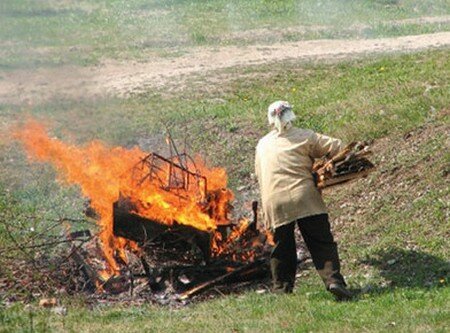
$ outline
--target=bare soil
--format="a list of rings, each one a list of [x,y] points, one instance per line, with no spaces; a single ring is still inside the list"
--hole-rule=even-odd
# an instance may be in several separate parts
[[[176,58],[151,57],[145,63],[106,60],[101,65],[89,67],[63,66],[56,68],[40,68],[33,70],[19,70],[0,73],[0,103],[33,105],[55,98],[96,98],[110,95],[124,97],[153,88],[165,86],[180,86],[190,75],[208,75],[217,70],[289,60],[308,61],[342,59],[374,54],[386,54],[400,52],[409,52],[432,48],[450,47],[450,32],[439,33],[390,38],[351,40],[318,40],[278,43],[265,45],[210,47],[201,47],[193,48],[183,55]]]

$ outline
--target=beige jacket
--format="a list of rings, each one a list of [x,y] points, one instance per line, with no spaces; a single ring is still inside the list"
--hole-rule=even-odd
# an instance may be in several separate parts
[[[262,209],[266,227],[273,229],[303,217],[327,213],[326,207],[321,196],[314,183],[312,175],[312,166],[315,158],[321,158],[327,154],[334,155],[344,148],[341,141],[309,130],[292,127],[281,133],[276,130],[271,131],[258,142],[255,159],[255,172],[259,183],[262,202]]]

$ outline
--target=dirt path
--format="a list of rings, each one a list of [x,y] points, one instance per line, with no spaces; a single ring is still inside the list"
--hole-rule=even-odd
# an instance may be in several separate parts
[[[450,32],[440,32],[440,33],[391,38],[356,40],[319,40],[239,47],[234,46],[210,48],[201,47],[190,49],[188,53],[176,58],[158,58],[150,59],[145,63],[121,63],[113,61],[108,61],[99,66],[93,67],[85,67],[65,66],[52,69],[43,68],[32,71],[24,70],[0,73],[0,103],[27,104],[35,104],[53,98],[63,97],[68,98],[93,98],[107,95],[124,96],[153,87],[158,87],[169,84],[182,82],[186,76],[194,74],[205,74],[212,71],[239,66],[254,65],[291,59],[304,60],[338,59],[369,54],[377,54],[399,52],[408,52],[431,48],[450,47]]]

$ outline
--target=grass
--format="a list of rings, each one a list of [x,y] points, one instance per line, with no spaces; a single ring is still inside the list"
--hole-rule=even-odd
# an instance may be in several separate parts
[[[0,16],[2,23],[0,30],[1,59],[0,68],[4,70],[65,65],[65,64],[88,65],[98,64],[103,59],[134,60],[144,61],[156,56],[177,56],[181,50],[197,45],[246,45],[254,43],[270,43],[279,41],[330,38],[368,38],[417,34],[450,30],[450,22],[426,23],[402,22],[397,20],[417,18],[423,16],[441,16],[450,14],[450,6],[446,0],[425,0],[385,1],[381,0],[347,1],[328,0],[324,1],[273,1],[253,0],[244,2],[219,0],[207,1],[151,1],[137,0],[129,1],[117,0],[101,2],[89,0],[63,2],[51,0],[41,1],[17,0],[1,2],[0,7]]]
[[[418,289],[406,290],[399,289],[367,295],[357,302],[337,304],[314,282],[302,281],[302,285],[290,296],[259,295],[255,293],[249,293],[244,296],[232,296],[193,306],[186,309],[178,309],[156,308],[151,306],[133,307],[120,306],[112,308],[99,307],[90,312],[76,305],[70,307],[67,316],[63,317],[41,309],[25,309],[19,304],[0,313],[0,324],[7,324],[5,332],[29,332],[32,322],[35,332],[55,331],[78,332],[107,332],[111,331],[148,332],[177,332],[181,331],[192,332],[211,332],[215,331],[228,332],[283,332],[287,331],[304,332],[318,331],[345,332],[382,332],[386,331],[401,332],[446,332],[449,314],[448,306],[449,288],[435,288],[427,290]]]
[[[80,143],[99,138],[113,144],[149,146],[161,133],[161,123],[168,123],[178,138],[188,130],[193,149],[206,152],[211,162],[225,166],[230,170],[232,185],[248,184],[252,167],[252,155],[256,141],[265,131],[265,106],[274,99],[283,98],[294,103],[299,116],[296,124],[348,139],[379,138],[375,160],[380,169],[370,177],[326,195],[340,246],[343,269],[351,288],[361,290],[357,302],[336,304],[322,286],[313,270],[303,272],[293,296],[259,295],[252,291],[178,309],[153,306],[97,305],[91,310],[87,309],[83,298],[63,297],[59,300],[69,311],[65,317],[32,305],[25,307],[21,304],[0,308],[0,331],[107,331],[114,330],[141,331],[300,331],[423,331],[444,332],[450,323],[448,307],[449,285],[448,201],[450,196],[445,174],[449,156],[445,149],[448,138],[448,94],[449,56],[446,50],[320,65],[288,63],[268,67],[248,68],[249,78],[231,80],[219,89],[206,92],[188,90],[178,96],[170,96],[154,91],[125,100],[85,101],[54,101],[30,109],[7,105],[2,106],[1,120],[10,124],[19,115],[30,114],[43,119],[52,119],[54,135]],[[50,166],[29,166],[19,148],[4,141],[2,147],[0,219],[17,221],[31,232],[41,232],[50,221],[60,216],[81,217],[83,201],[75,187],[61,187],[54,179],[55,175]],[[0,245],[11,246],[5,230],[0,230]],[[15,236],[24,240],[31,236],[18,227]],[[155,105],[165,112],[151,113]],[[86,227],[74,223],[73,228]]]

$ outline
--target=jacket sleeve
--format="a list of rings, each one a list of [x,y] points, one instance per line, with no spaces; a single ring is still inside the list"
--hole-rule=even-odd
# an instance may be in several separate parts
[[[255,164],[254,166],[255,170],[255,174],[258,181],[259,183],[259,175],[260,177],[259,172],[260,174],[259,169],[259,163],[258,148],[256,148],[255,151]]]
[[[311,142],[311,150],[310,155],[314,158],[322,158],[328,154],[331,158],[335,155],[345,147],[341,140],[317,133],[313,133],[310,138]]]

